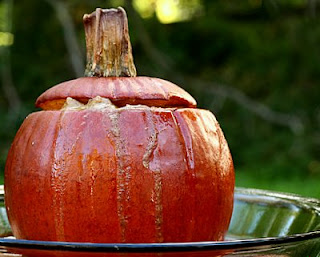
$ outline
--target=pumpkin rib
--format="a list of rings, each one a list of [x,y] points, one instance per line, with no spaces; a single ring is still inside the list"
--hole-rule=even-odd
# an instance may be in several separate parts
[[[131,177],[130,184],[130,195],[128,195],[130,200],[126,206],[125,212],[129,217],[127,225],[128,229],[127,228],[126,238],[127,242],[145,242],[147,239],[157,243],[156,222],[155,224],[156,214],[156,194],[154,193],[155,183],[155,175],[151,164],[147,169],[143,164],[144,156],[147,150],[153,130],[149,125],[152,121],[153,114],[150,108],[138,109],[133,109],[123,108],[125,109],[118,110],[121,114],[119,121],[121,136],[126,143],[131,164],[131,169],[130,173]],[[148,161],[152,162],[155,158],[152,154]],[[141,226],[145,229],[140,230]]]
[[[149,122],[148,127],[151,131],[151,135],[144,157],[148,159],[147,161],[148,165],[147,166],[149,170],[153,173],[154,183],[154,188],[153,188],[155,196],[154,204],[155,206],[155,237],[158,243],[163,242],[163,230],[162,226],[163,222],[163,214],[162,191],[162,175],[161,168],[158,162],[155,163],[156,167],[151,169],[150,165],[150,158],[158,158],[155,152],[158,146],[158,139],[159,131],[156,125],[157,125],[156,121],[154,118],[154,113],[150,110],[147,111],[147,119]]]
[[[37,194],[33,195],[33,198],[29,205],[32,206],[36,206],[44,203],[48,201],[50,202],[50,198],[47,193],[50,191],[50,187],[47,187],[47,181],[50,181],[50,176],[43,176],[46,167],[52,167],[50,162],[52,154],[51,152],[54,142],[50,140],[51,136],[55,134],[55,125],[59,119],[59,115],[57,115],[57,112],[39,112],[39,118],[37,122],[41,125],[40,129],[34,129],[32,135],[35,140],[35,148],[28,151],[31,157],[35,164],[29,165],[35,172],[29,172],[28,176],[35,177],[33,176],[42,177],[38,181],[36,188]],[[50,208],[40,209],[42,208],[35,208],[31,210],[28,214],[33,216],[36,221],[33,225],[29,225],[28,224],[29,230],[31,226],[32,231],[27,231],[34,237],[32,238],[38,237],[39,230],[38,229],[42,224],[46,224],[52,220],[54,220],[54,216],[51,211],[51,205]],[[47,227],[40,232],[45,234],[43,235],[47,237],[51,232],[55,233],[54,229]],[[32,185],[29,190],[28,186],[34,183],[31,181],[28,181],[25,186],[24,191],[28,191],[32,190]],[[41,154],[36,154],[41,148]],[[28,155],[23,157],[28,160],[29,159]],[[26,232],[26,230],[24,230],[24,235]]]
[[[6,202],[9,202],[18,198],[18,202],[27,195],[23,191],[23,185],[19,184],[24,180],[20,178],[26,177],[23,171],[29,166],[25,164],[26,160],[24,155],[16,154],[22,149],[22,153],[28,154],[27,150],[30,143],[35,126],[40,124],[36,122],[41,118],[38,116],[30,114],[25,120],[25,125],[20,127],[18,135],[17,140],[13,142],[10,151],[13,151],[14,166],[15,167],[11,166],[10,170],[9,167],[6,168],[5,173],[5,182],[6,186],[7,194],[5,194]],[[11,223],[12,229],[16,231],[16,237],[19,238],[23,237],[25,235],[21,235],[21,231],[25,231],[26,224],[24,220],[24,213],[18,210],[21,208],[18,204],[14,206],[7,206],[7,210],[10,223]],[[7,176],[12,176],[11,168],[16,169],[15,170],[14,179],[12,182]],[[19,228],[17,225],[18,222]],[[10,159],[6,160],[9,161]],[[10,193],[13,192],[13,194]]]
[[[214,117],[210,112],[203,110],[198,111],[194,110],[186,111],[179,109],[175,112],[180,114],[187,123],[189,129],[192,133],[192,141],[194,144],[195,158],[195,170],[197,170],[197,190],[195,194],[196,200],[197,198],[195,207],[198,212],[208,212],[209,216],[198,218],[196,220],[194,235],[199,235],[202,233],[207,233],[210,231],[210,236],[208,233],[208,238],[216,238],[218,241],[218,235],[221,240],[220,234],[219,236],[216,231],[206,230],[211,227],[227,228],[226,224],[218,224],[226,218],[224,213],[228,213],[229,209],[225,207],[221,213],[213,203],[217,202],[220,197],[225,198],[220,192],[231,192],[224,189],[223,191],[219,191],[218,185],[220,180],[220,171],[215,164],[217,160],[215,156],[217,151],[219,151],[219,144],[217,136],[214,134],[212,129],[210,129],[205,125],[211,124],[215,126],[213,122],[209,123],[210,120],[213,121]],[[206,203],[207,207],[204,210],[202,205],[198,205],[201,201],[198,197],[203,198],[210,199],[210,202]],[[206,184],[202,184],[205,182],[200,182],[205,178],[201,178],[204,174],[199,173],[199,171],[209,169],[211,173],[205,173],[207,177],[206,180]],[[205,124],[198,118],[204,116],[208,117]],[[205,230],[200,224],[207,224]],[[197,240],[205,240],[205,238],[197,238]],[[208,144],[201,144],[201,142],[208,142]],[[209,213],[213,213],[211,219]],[[202,188],[199,188],[199,182],[200,184]],[[200,231],[202,227],[203,231]],[[218,126],[216,129],[219,130]]]
[[[55,237],[57,241],[65,241],[64,222],[64,216],[62,208],[63,206],[63,193],[64,189],[63,180],[61,177],[63,174],[62,169],[63,165],[60,165],[59,155],[57,152],[59,148],[60,141],[58,141],[59,135],[61,133],[62,123],[63,117],[65,116],[65,112],[61,112],[57,121],[56,128],[53,139],[54,143],[52,149],[52,162],[50,179],[53,196],[52,201],[52,207],[54,211],[54,223],[55,233],[56,233]]]
[[[111,91],[111,95],[112,99],[115,99],[116,97],[116,92],[115,94],[116,90],[116,87],[115,80],[112,80],[110,84],[112,85],[112,90],[109,91]],[[101,87],[103,86],[103,83],[100,83]]]
[[[218,200],[219,207],[226,206],[230,206],[231,210],[230,212],[224,215],[220,214],[220,218],[224,225],[228,226],[230,222],[232,213],[233,205],[234,185],[235,181],[234,170],[233,162],[230,150],[219,123],[214,115],[210,115],[212,120],[211,123],[214,123],[217,129],[217,134],[219,142],[219,155],[216,161],[217,165],[217,171],[218,169],[220,174],[219,178],[220,182],[218,184],[218,192],[220,192],[220,196]],[[223,197],[223,192],[233,192],[227,197]],[[222,231],[220,236],[221,240],[225,237]],[[205,120],[203,124],[206,124]]]
[[[81,85],[77,83],[71,83],[71,86],[70,87],[65,94],[67,96],[73,95],[78,92],[79,89]],[[91,94],[86,94],[86,92],[83,93],[84,96],[89,95]],[[86,89],[89,90],[90,90],[90,88]],[[74,80],[73,82],[75,82]]]
[[[24,173],[20,173],[20,177],[24,177],[29,176],[26,173],[31,171],[30,170],[30,161],[33,162],[34,158],[34,157],[29,149],[30,146],[33,146],[33,142],[32,139],[34,135],[33,131],[37,131],[37,128],[43,124],[39,122],[41,118],[40,114],[39,116],[35,118],[32,124],[29,128],[31,133],[27,135],[24,139],[27,143],[26,144],[23,152],[24,154],[23,158],[21,162],[21,170],[25,170],[25,171],[25,173]],[[28,220],[26,220],[23,225],[22,228],[24,230],[29,227]],[[24,191],[20,189],[20,198],[27,198]],[[24,215],[20,215],[20,220],[24,220]]]
[[[145,168],[149,169],[150,159],[151,159],[158,144],[158,131],[156,131],[155,126],[153,119],[152,111],[151,110],[147,110],[146,113],[148,122],[147,128],[151,130],[151,136],[149,136],[149,141],[146,149],[143,155],[142,163]]]
[[[217,149],[220,153],[221,145],[221,141],[218,132],[220,128],[216,126],[216,123],[209,122],[209,120],[213,117],[215,116],[211,115],[210,115],[208,120],[206,121],[205,122],[204,118],[208,118],[207,111],[206,113],[197,117],[199,122],[199,126],[201,126],[204,130],[206,134],[210,134],[210,129],[213,125],[215,129],[214,133],[211,132],[217,140],[218,145]],[[213,180],[214,184],[211,186],[216,188],[217,195],[213,196],[215,197],[214,201],[219,201],[220,198],[224,196],[221,195],[220,178],[220,170],[218,166],[218,159],[219,157],[214,156],[213,160],[213,164],[215,168],[214,173],[215,179]],[[220,212],[216,206],[217,219],[216,217],[216,220],[221,222],[221,220],[223,213]],[[215,235],[216,232],[212,231],[211,232],[210,237],[215,237],[219,239],[217,240],[222,240],[221,235]],[[211,148],[208,148],[207,151],[210,155],[211,157],[212,155],[210,152]],[[218,226],[217,221],[215,224],[211,224],[214,226]],[[207,125],[210,124],[210,126]]]
[[[121,242],[126,242],[126,223],[127,221],[125,215],[125,204],[123,203],[125,200],[125,194],[129,194],[128,190],[130,189],[126,187],[126,171],[127,165],[124,157],[126,156],[125,149],[125,145],[121,137],[121,133],[119,124],[120,112],[116,111],[109,115],[112,125],[111,132],[113,133],[115,144],[115,148],[117,159],[117,180],[116,178],[117,184],[117,212],[119,220],[119,224],[121,233]]]
[[[91,215],[86,215],[89,223],[94,224],[97,219],[96,211],[94,201],[94,187],[97,174],[95,170],[94,165],[98,161],[95,159],[100,157],[98,153],[98,146],[92,149],[90,146],[92,144],[91,141],[94,140],[94,129],[99,128],[98,123],[94,124],[97,119],[95,115],[90,118],[88,113],[87,113],[81,117],[80,115],[82,121],[83,127],[78,134],[73,145],[77,144],[79,139],[79,146],[74,148],[76,153],[78,148],[82,154],[80,158],[82,159],[81,165],[82,169],[83,175],[88,177],[86,180],[86,201],[87,199],[86,205],[87,211]],[[86,229],[86,236],[88,241],[94,240],[94,236],[90,229]],[[85,142],[85,139],[92,139],[88,142]],[[72,235],[72,230],[68,233],[70,233],[70,238]],[[99,112],[96,113],[99,114]]]
[[[195,186],[196,182],[196,172],[194,168],[194,154],[192,144],[192,140],[191,138],[189,129],[185,122],[182,118],[180,114],[176,109],[172,113],[173,118],[175,122],[178,132],[181,138],[181,141],[185,150],[185,157],[188,169],[187,168],[188,183],[190,183],[191,190],[190,194],[193,196],[196,196]],[[188,231],[186,238],[187,241],[193,241],[194,230],[195,222],[195,197],[191,197],[190,201],[190,205],[194,208],[191,208],[191,215]]]
[[[108,139],[108,143],[110,146],[106,145],[105,147],[110,151],[110,157],[106,155],[106,159],[111,159],[105,167],[107,173],[109,173],[107,177],[108,181],[115,181],[111,184],[108,184],[110,188],[108,192],[112,195],[111,200],[109,197],[108,199],[111,203],[111,207],[107,208],[104,213],[106,216],[110,211],[112,214],[114,208],[117,214],[113,221],[111,226],[115,228],[109,228],[116,232],[114,237],[122,239],[123,238],[121,228],[117,201],[119,193],[118,190],[119,185],[118,184],[118,173],[117,168],[119,164],[119,160],[117,158],[117,148],[115,134],[117,134],[117,131],[113,131],[114,127],[110,115],[103,115],[102,124],[103,130],[106,131],[106,136]]]
[[[138,97],[139,98],[143,98],[143,96],[145,93],[144,86],[138,78],[136,81],[136,86],[137,84],[136,89],[136,90]]]
[[[89,92],[87,96],[86,94],[84,98],[86,98],[90,99],[91,98],[92,99],[91,95],[92,97],[94,95],[96,90],[98,90],[94,87],[90,87],[92,88],[88,88],[88,90],[90,93]],[[81,83],[76,83],[80,86],[81,86]],[[76,91],[79,92],[79,91],[80,90]],[[99,87],[99,84],[98,85]],[[81,99],[81,96],[80,97]]]
[[[169,91],[165,88],[161,82],[163,82],[162,80],[158,81],[158,79],[156,78],[145,77],[144,79],[148,81],[149,82],[145,83],[146,85],[151,84],[151,85],[154,84],[155,86],[156,87],[160,89],[160,92],[159,93],[161,97],[166,98],[170,98]]]

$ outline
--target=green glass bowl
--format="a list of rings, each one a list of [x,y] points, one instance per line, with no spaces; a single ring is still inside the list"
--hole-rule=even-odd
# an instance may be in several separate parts
[[[143,244],[105,244],[58,242],[19,240],[7,236],[11,233],[3,201],[3,191],[0,186],[0,232],[2,236],[0,240],[0,256],[14,256],[45,257],[49,256],[64,257],[113,257],[117,256],[122,257],[126,256],[131,257],[171,257],[175,256],[180,257],[186,256],[195,257],[240,256],[279,256],[320,257],[320,200],[302,197],[296,195],[262,190],[237,188],[235,192],[235,202],[233,214],[229,230],[225,240],[220,242],[163,243]]]

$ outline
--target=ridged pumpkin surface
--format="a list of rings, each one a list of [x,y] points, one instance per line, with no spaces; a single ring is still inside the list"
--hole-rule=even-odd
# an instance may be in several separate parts
[[[220,128],[213,114],[206,110],[145,107],[139,106],[113,109],[44,111],[34,113],[28,116],[19,130],[9,153],[5,172],[7,209],[14,234],[17,238],[42,240],[92,242],[168,242],[222,240],[227,229],[232,211],[234,178],[232,160],[227,144]]]
[[[87,50],[87,60],[86,77],[64,82],[47,90],[38,98],[36,105],[44,110],[30,115],[24,121],[15,138],[8,155],[5,170],[5,198],[8,215],[14,236],[20,239],[106,243],[117,243],[178,242],[222,240],[228,228],[233,208],[234,173],[232,159],[225,138],[212,112],[196,108],[196,102],[187,92],[170,82],[155,78],[137,77],[131,51],[126,14],[122,8],[105,10],[98,8],[94,13],[84,16]]]

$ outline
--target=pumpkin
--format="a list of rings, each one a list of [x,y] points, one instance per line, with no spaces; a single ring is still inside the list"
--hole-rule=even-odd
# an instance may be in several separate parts
[[[222,240],[228,228],[233,208],[234,176],[232,157],[222,131],[215,117],[210,111],[196,108],[196,102],[186,91],[170,82],[161,79],[136,76],[129,38],[126,13],[122,8],[103,10],[99,8],[91,14],[84,16],[88,63],[84,77],[62,83],[47,90],[36,100],[36,105],[44,110],[29,114],[18,131],[8,154],[5,170],[5,199],[8,216],[14,236],[18,239],[107,243],[114,242],[178,242]]]

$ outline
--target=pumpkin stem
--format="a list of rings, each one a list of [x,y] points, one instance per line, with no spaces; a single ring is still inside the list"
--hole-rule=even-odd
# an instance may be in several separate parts
[[[126,13],[124,9],[120,7],[116,9],[105,9],[97,8],[96,11],[90,14],[85,14],[83,18],[86,36],[87,56],[87,62],[85,76],[90,77],[136,77],[136,69],[133,61],[132,50],[128,30],[128,22]]]

